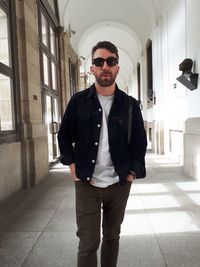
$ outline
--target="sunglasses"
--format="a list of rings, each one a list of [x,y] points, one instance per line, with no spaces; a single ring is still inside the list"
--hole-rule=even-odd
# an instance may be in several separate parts
[[[99,57],[97,58],[96,58],[92,60],[92,64],[93,64],[98,67],[102,67],[104,64],[105,61],[106,63],[109,67],[110,67],[114,66],[118,64],[118,59],[114,57],[109,57],[105,59],[100,57]]]

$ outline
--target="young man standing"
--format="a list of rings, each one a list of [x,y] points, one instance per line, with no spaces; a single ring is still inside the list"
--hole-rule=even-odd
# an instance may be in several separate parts
[[[102,211],[102,228],[103,238],[101,248],[101,267],[116,267],[118,255],[120,230],[131,185],[135,178],[142,178],[146,176],[144,159],[147,143],[146,138],[146,134],[140,109],[136,100],[130,97],[118,88],[115,80],[119,71],[118,58],[119,60],[118,51],[115,45],[107,41],[103,41],[94,46],[92,50],[92,65],[90,69],[91,73],[95,76],[95,83],[89,88],[74,95],[69,102],[59,130],[58,138],[61,155],[61,162],[66,165],[69,165],[72,177],[75,183],[76,195],[76,215],[78,228],[77,233],[79,240],[77,263],[77,267],[97,267],[97,251],[100,243],[101,231],[101,209]],[[131,128],[131,134],[129,139],[128,136]]]

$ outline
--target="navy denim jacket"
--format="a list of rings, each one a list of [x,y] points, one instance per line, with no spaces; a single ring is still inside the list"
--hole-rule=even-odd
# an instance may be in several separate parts
[[[73,96],[69,102],[62,121],[58,135],[59,146],[61,154],[60,161],[65,165],[76,164],[76,176],[80,179],[86,181],[90,181],[94,171],[95,163],[97,156],[99,139],[102,120],[102,109],[96,94],[96,89],[94,84],[90,88],[77,93]],[[147,143],[146,138],[146,134],[140,109],[137,100],[132,98],[133,109],[132,124],[132,130],[130,143],[128,145],[128,108],[129,96],[119,89],[116,84],[115,95],[108,119],[108,135],[111,158],[116,172],[120,179],[120,184],[125,184],[128,173],[131,171],[135,172],[137,178],[143,178],[146,174],[144,157],[145,157]]]

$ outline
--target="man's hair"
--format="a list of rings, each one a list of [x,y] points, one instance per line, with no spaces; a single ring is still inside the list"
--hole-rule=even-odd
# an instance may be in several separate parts
[[[92,57],[93,59],[94,54],[97,49],[106,49],[110,51],[110,52],[115,54],[117,56],[117,60],[119,58],[118,51],[117,47],[112,43],[108,41],[100,41],[102,42],[98,42],[92,49],[92,53],[91,51]]]

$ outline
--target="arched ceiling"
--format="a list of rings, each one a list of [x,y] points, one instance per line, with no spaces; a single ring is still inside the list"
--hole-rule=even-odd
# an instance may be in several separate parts
[[[133,70],[136,65],[137,61],[146,42],[149,37],[152,30],[156,25],[157,21],[162,15],[164,11],[172,0],[103,0],[99,1],[93,0],[59,0],[58,2],[60,18],[60,24],[64,27],[65,31],[69,29],[69,25],[76,33],[71,35],[70,41],[73,48],[80,57],[86,59],[82,61],[82,71],[88,71],[91,62],[90,53],[92,47],[99,41],[107,40],[113,42],[119,48],[120,62],[120,70],[118,82],[121,88],[126,88],[131,82]]]

